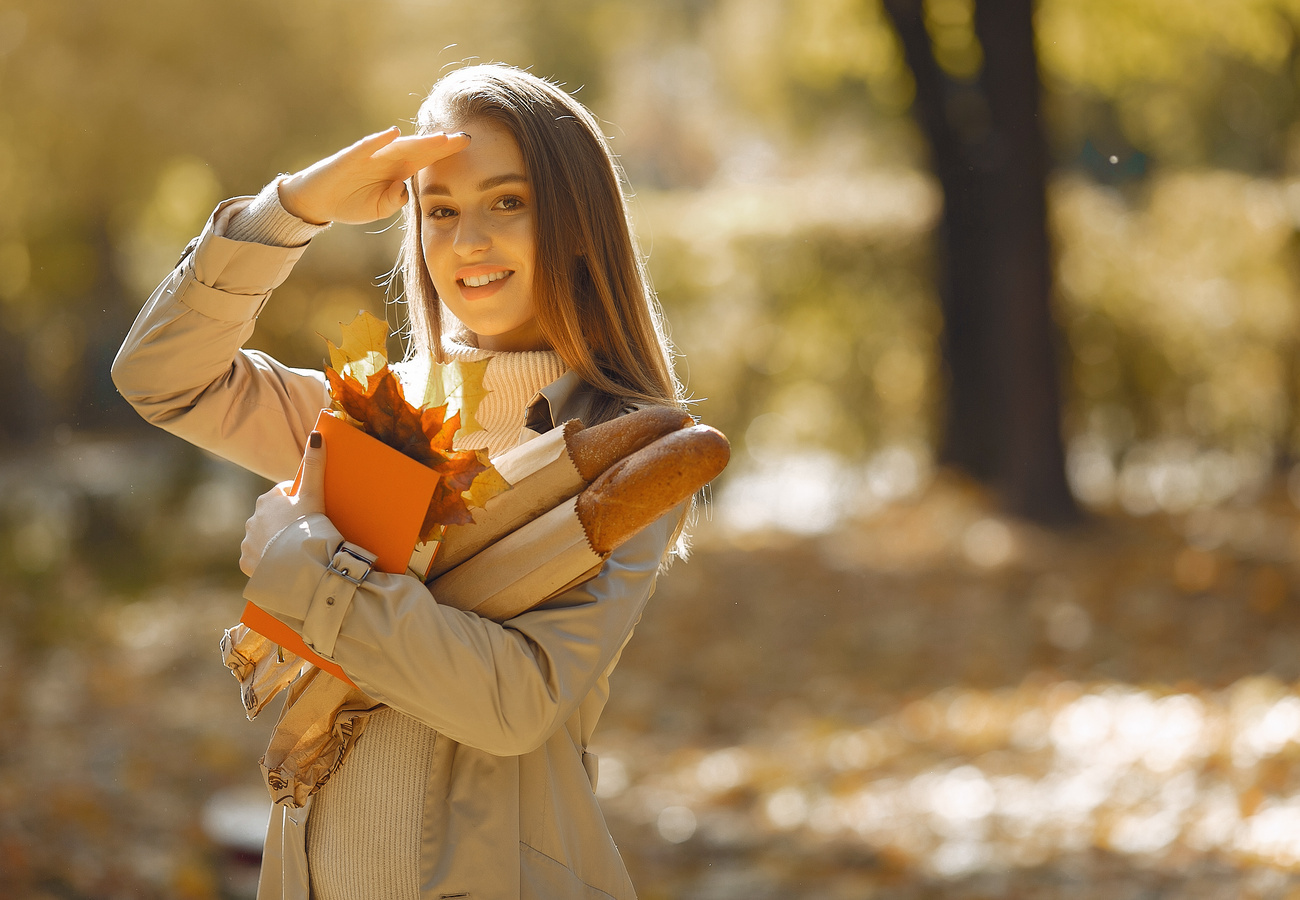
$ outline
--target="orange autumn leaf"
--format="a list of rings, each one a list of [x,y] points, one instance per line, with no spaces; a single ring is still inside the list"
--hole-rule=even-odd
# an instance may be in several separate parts
[[[477,474],[482,468],[475,458],[469,465],[465,465],[459,475],[441,478],[437,484],[421,529],[421,540],[427,540],[441,525],[470,524],[473,520],[463,493],[467,490]],[[470,451],[471,458],[475,455]]]
[[[451,441],[459,426],[459,415],[446,416],[446,405],[420,410],[407,402],[400,384],[389,368],[385,366],[369,377],[366,385],[350,375],[341,375],[331,367],[325,370],[335,402],[367,432],[377,439],[434,470],[440,477],[420,534],[421,542],[430,539],[442,525],[469,523],[472,519],[464,494],[469,491],[476,477],[490,467],[474,450],[456,451]]]

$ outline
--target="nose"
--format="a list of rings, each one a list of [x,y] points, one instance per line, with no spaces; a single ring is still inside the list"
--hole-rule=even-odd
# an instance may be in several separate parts
[[[462,211],[457,220],[453,242],[453,247],[456,253],[461,256],[469,256],[488,249],[492,242],[490,227],[485,218],[470,211]]]

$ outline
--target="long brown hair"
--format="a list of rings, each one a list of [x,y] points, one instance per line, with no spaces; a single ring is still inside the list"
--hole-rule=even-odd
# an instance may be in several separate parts
[[[593,114],[557,85],[515,67],[493,64],[460,68],[441,78],[418,110],[418,133],[450,131],[474,121],[493,121],[510,131],[521,151],[535,200],[537,247],[533,293],[539,328],[546,343],[600,396],[588,425],[614,417],[628,404],[683,404],[682,390],[673,370],[663,319],[631,230],[617,162]],[[443,335],[472,339],[439,300],[423,256],[418,175],[409,183],[410,197],[405,210],[405,233],[399,261],[412,337],[411,353],[428,353],[441,363]]]

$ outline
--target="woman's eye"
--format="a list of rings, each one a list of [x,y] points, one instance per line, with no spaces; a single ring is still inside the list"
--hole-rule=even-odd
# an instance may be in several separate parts
[[[436,219],[447,219],[456,215],[455,210],[445,207],[436,207],[429,210],[427,214],[429,218]]]
[[[514,196],[507,196],[497,202],[497,207],[507,211],[513,211],[523,207],[523,202],[521,198]]]

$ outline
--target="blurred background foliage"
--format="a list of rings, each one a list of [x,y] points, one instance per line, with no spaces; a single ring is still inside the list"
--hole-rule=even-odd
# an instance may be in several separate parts
[[[259,481],[147,428],[115,394],[107,368],[133,315],[222,197],[248,193],[368,132],[407,121],[439,72],[467,61],[504,60],[565,83],[604,120],[633,188],[632,210],[699,415],[733,438],[735,461],[715,490],[717,523],[774,554],[761,529],[823,534],[938,490],[934,462],[945,392],[933,233],[943,201],[910,109],[917,89],[880,0],[480,0],[472,5],[439,0],[226,0],[0,0],[0,338],[11,350],[6,413],[0,420],[0,568],[4,574],[0,701],[21,749],[0,752],[0,874],[56,872],[62,863],[21,835],[26,830],[79,849],[85,868],[57,883],[62,896],[142,895],[145,884],[182,897],[239,891],[216,883],[180,799],[194,779],[139,747],[131,729],[162,728],[141,701],[111,694],[191,672],[164,632],[140,628],[140,608],[185,634],[184,598],[220,596],[233,615],[237,545]],[[1160,532],[1173,572],[1169,595],[1149,565],[1125,557],[1142,609],[1179,619],[1171,597],[1238,590],[1264,622],[1295,592],[1290,493],[1300,499],[1297,230],[1300,226],[1300,0],[1039,0],[1034,20],[1052,165],[1049,200],[1070,488],[1100,518],[1164,514],[1189,545]],[[1039,656],[1013,656],[1028,671],[1059,665],[1073,678],[1188,678],[1205,690],[1248,675],[1248,660],[1208,672],[1188,666],[1114,668],[1116,635],[1156,641],[1132,615],[1113,627],[1084,595],[1021,584],[999,567],[1018,559],[1014,528],[939,504],[894,534],[873,531],[890,558],[838,553],[829,570],[860,564],[894,572],[900,558],[942,567],[951,548],[953,579],[995,578],[976,590],[1014,597],[1024,629],[1046,628]],[[378,227],[327,231],[264,312],[253,343],[296,365],[320,365],[326,336],[361,307],[401,320],[378,283],[393,261],[398,233]],[[239,710],[201,722],[172,711],[164,727],[198,740],[205,791],[246,782],[259,737],[227,738]],[[937,62],[955,80],[974,78],[984,62],[973,28],[974,0],[924,0],[925,21]],[[159,853],[126,848],[106,863],[112,816],[86,797],[122,798],[123,784],[158,795],[149,815]],[[75,744],[90,701],[107,708],[98,751],[48,753],[55,743]],[[132,661],[118,682],[118,659],[74,662],[67,647],[98,638]],[[903,608],[887,609],[885,651],[922,639]],[[1266,503],[1280,483],[1286,510],[1238,528],[1245,505]],[[1258,665],[1289,681],[1289,649],[1264,641]],[[1025,688],[1050,716],[1083,694]],[[38,814],[26,805],[40,777],[66,778]],[[786,794],[775,815],[802,827],[810,801]],[[947,588],[896,584],[884,585],[921,606]],[[872,671],[908,701],[908,667]],[[1080,656],[1102,632],[1113,640],[1091,670]],[[1018,679],[1016,666],[974,678],[988,688]],[[1212,635],[1234,608],[1225,598],[1201,630]],[[643,873],[662,869],[663,855],[636,850]],[[1112,558],[1100,553],[1075,566],[1080,580]],[[836,753],[878,738],[853,731]]]
[[[132,314],[218,199],[256,188],[365,132],[407,120],[439,70],[469,59],[506,59],[564,81],[604,118],[629,175],[638,227],[701,414],[761,456],[765,442],[830,452],[857,464],[892,446],[931,447],[945,384],[938,358],[930,237],[940,199],[926,171],[925,147],[907,113],[915,88],[887,19],[874,0],[760,0],[642,4],[577,0],[557,6],[486,2],[469,10],[450,3],[110,4],[72,1],[6,5],[0,13],[0,289],[5,337],[23,350],[4,439],[48,439],[58,428],[131,429],[105,369]],[[1121,496],[1104,474],[1154,442],[1178,441],[1199,453],[1216,449],[1258,469],[1289,460],[1297,443],[1293,238],[1300,203],[1300,131],[1295,130],[1297,4],[1279,1],[1142,0],[1116,4],[1043,0],[1035,15],[1055,173],[1049,190],[1057,263],[1056,315],[1064,336],[1072,483],[1085,501],[1103,505]],[[384,304],[375,280],[390,267],[397,234],[328,233],[264,315],[256,342],[298,364],[320,363],[319,337],[352,311]],[[930,0],[924,8],[939,65],[958,78],[979,71],[970,0]]]

